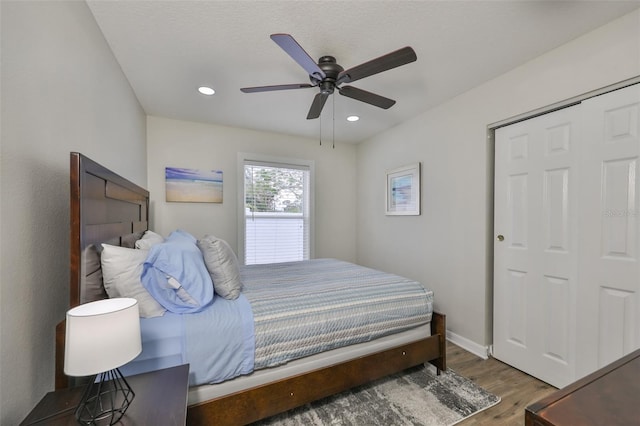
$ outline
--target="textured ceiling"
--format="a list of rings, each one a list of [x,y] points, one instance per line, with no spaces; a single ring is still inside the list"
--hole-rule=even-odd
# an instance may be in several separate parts
[[[89,1],[89,7],[147,114],[165,117],[318,138],[321,125],[324,138],[331,138],[334,131],[336,142],[357,143],[412,117],[639,7],[639,1],[407,1],[397,0],[375,1],[151,1]],[[384,110],[335,94],[328,100],[320,120],[307,120],[306,116],[317,88],[246,94],[240,92],[240,87],[308,82],[307,73],[268,37],[273,33],[290,33],[314,59],[331,54],[346,69],[407,45],[413,47],[418,57],[416,62],[354,82],[353,86],[397,100],[396,106]],[[195,89],[201,85],[211,85],[217,92],[212,98],[201,95]],[[362,119],[355,123],[345,122],[346,115],[357,114]]]

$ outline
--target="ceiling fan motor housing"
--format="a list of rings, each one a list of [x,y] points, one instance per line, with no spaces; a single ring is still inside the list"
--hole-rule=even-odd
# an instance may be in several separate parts
[[[320,58],[318,62],[318,66],[325,74],[325,78],[321,80],[316,79],[310,75],[310,79],[313,84],[318,84],[321,90],[321,93],[328,94],[332,94],[336,86],[336,81],[339,74],[345,69],[337,63],[335,57],[326,55]]]

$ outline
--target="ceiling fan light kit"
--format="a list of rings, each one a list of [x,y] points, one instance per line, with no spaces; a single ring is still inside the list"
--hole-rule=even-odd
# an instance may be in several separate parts
[[[322,56],[316,63],[290,34],[272,34],[271,39],[277,44],[308,73],[311,83],[262,86],[241,88],[242,93],[250,93],[318,87],[319,91],[314,97],[306,119],[315,119],[319,117],[329,96],[337,89],[341,95],[385,109],[389,108],[395,104],[394,100],[351,86],[340,86],[343,84],[348,83],[404,65],[417,60],[417,56],[412,48],[408,46],[392,52],[346,70],[340,65],[333,56]]]

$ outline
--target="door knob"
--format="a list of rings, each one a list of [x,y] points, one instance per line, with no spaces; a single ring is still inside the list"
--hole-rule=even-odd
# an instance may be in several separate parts
[[[497,240],[501,242],[502,241],[504,240],[504,236],[500,234],[497,236]]]

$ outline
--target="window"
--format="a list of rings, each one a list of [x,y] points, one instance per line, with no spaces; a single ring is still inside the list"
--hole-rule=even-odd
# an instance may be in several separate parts
[[[254,155],[242,154],[241,161],[242,179],[241,214],[242,229],[239,247],[245,264],[257,264],[304,260],[311,258],[311,239],[312,231],[311,203],[313,162],[288,159],[277,159]]]

